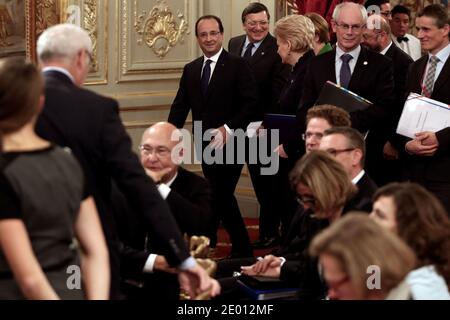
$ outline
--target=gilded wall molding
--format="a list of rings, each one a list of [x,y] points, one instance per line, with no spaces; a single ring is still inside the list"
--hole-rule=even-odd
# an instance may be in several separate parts
[[[197,1],[189,0],[178,1],[160,0],[147,1],[139,0],[130,1],[120,0],[118,6],[117,21],[120,21],[118,34],[119,56],[117,83],[153,80],[164,80],[179,79],[184,65],[193,59],[196,55],[196,45],[194,38],[185,36],[191,33],[187,30],[195,21],[198,6]]]
[[[138,15],[138,11],[137,0],[134,1],[135,8],[134,13],[134,28],[138,35],[137,44],[140,45],[146,44],[160,59],[163,59],[171,49],[176,46],[178,42],[183,43],[184,39],[184,35],[190,33],[188,30],[189,26],[188,22],[184,19],[184,14],[178,12],[177,17],[179,20],[179,26],[173,13],[165,0],[158,0],[156,5],[148,13],[144,9],[140,15]]]

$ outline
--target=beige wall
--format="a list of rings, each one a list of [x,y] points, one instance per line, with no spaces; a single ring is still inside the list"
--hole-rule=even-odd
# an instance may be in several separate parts
[[[65,0],[64,6],[76,4],[81,8],[81,24],[90,31],[96,46],[96,70],[91,75],[87,84],[89,88],[102,94],[116,98],[119,102],[124,123],[133,140],[135,151],[138,145],[140,137],[144,129],[156,122],[166,120],[172,102],[176,93],[183,66],[201,55],[197,45],[194,30],[195,21],[203,14],[215,14],[223,20],[225,31],[224,47],[227,48],[228,40],[233,36],[242,34],[241,11],[251,1],[239,0],[168,0],[162,1],[150,0],[112,0],[108,1],[92,0]],[[153,39],[165,28],[145,28],[142,22],[150,21],[150,13],[159,6],[161,10],[156,17],[171,13],[175,24],[173,45],[167,53],[159,56],[146,43],[146,39]],[[237,189],[237,196],[244,215],[257,215],[258,207],[249,178],[245,169]],[[268,6],[272,16],[275,17],[275,4],[278,0],[266,0],[261,2]],[[176,33],[183,19],[186,29],[181,38],[176,38]],[[190,170],[201,172],[200,166],[188,166]],[[167,24],[165,30],[171,30]],[[170,15],[165,15],[170,21]]]

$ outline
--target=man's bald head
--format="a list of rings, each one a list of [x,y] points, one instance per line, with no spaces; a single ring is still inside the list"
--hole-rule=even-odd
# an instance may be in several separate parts
[[[176,146],[183,140],[180,131],[173,125],[167,122],[159,122],[147,129],[142,136],[140,149],[141,163],[145,169],[156,172],[164,170],[169,170],[169,173],[162,178],[163,182],[167,182],[174,177],[177,171],[179,162],[180,162],[183,155],[183,149]]]

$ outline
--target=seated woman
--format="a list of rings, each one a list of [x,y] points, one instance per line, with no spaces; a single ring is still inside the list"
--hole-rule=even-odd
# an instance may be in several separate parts
[[[356,213],[350,213],[325,230],[315,237],[311,244],[310,251],[312,256],[319,256],[322,277],[326,280],[328,288],[328,298],[338,300],[372,300],[393,299],[400,300],[409,299],[409,288],[403,281],[410,270],[414,269],[415,257],[411,249],[397,236],[373,222],[367,215]]]
[[[412,248],[418,259],[417,268],[409,274],[406,281],[411,286],[412,296],[415,300],[431,299],[435,300],[442,299],[450,300],[450,296],[448,288],[450,284],[450,220],[445,210],[437,198],[421,186],[413,183],[391,183],[378,190],[374,197],[374,203],[371,217],[382,226],[396,233]]]
[[[301,205],[292,222],[287,237],[287,241],[279,251],[280,256],[270,255],[258,260],[252,259],[219,262],[217,276],[229,276],[232,269],[236,270],[237,265],[253,265],[240,267],[243,274],[277,278],[283,280],[292,287],[300,287],[299,298],[310,299],[323,298],[326,292],[318,273],[317,261],[309,257],[308,248],[310,242],[316,234],[341,217],[344,206],[354,193],[355,189],[342,165],[326,152],[320,151],[313,151],[304,156],[296,165],[289,176],[292,187],[296,192]],[[222,289],[226,293],[228,289],[233,287],[230,279],[221,279]]]
[[[109,299],[109,270],[107,249],[93,198],[87,194],[82,170],[75,158],[69,152],[42,139],[35,134],[34,127],[37,116],[43,105],[43,79],[38,69],[34,65],[19,58],[0,60],[0,193],[0,299]]]

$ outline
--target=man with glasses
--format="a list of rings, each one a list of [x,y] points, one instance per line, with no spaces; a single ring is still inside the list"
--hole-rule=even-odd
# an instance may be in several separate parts
[[[370,17],[373,13],[374,14],[380,15],[386,19],[386,21],[390,21],[391,19],[391,8],[390,1],[388,0],[367,0],[364,5]]]
[[[207,181],[201,177],[180,167],[184,152],[183,143],[181,134],[175,126],[166,122],[158,122],[143,132],[140,147],[140,161],[147,174],[156,182],[159,193],[169,206],[182,233],[190,236],[208,235],[211,217],[211,192]],[[122,276],[127,280],[122,283],[123,290],[129,299],[147,298],[166,299],[175,300],[179,295],[179,287],[174,275],[154,273],[156,271],[167,271],[169,267],[166,260],[160,243],[138,223],[139,219],[131,219],[130,216],[137,216],[126,203],[125,199],[119,194],[114,194],[114,204],[117,209],[116,215],[121,217],[120,221],[122,237],[127,248],[122,255],[123,269]],[[128,279],[142,279],[143,288],[141,289]]]
[[[375,130],[371,132],[372,138],[377,138],[377,150],[381,151],[373,156],[377,158],[376,166],[370,167],[371,173],[378,185],[382,186],[387,183],[400,180],[401,165],[399,158],[400,154],[398,150],[402,151],[403,147],[401,146],[399,137],[396,133],[397,124],[403,109],[406,84],[406,78],[410,64],[413,62],[412,58],[395,45],[390,38],[391,30],[388,22],[382,17],[378,15],[373,15],[368,18],[367,27],[363,35],[364,40],[363,44],[371,49],[384,55],[392,60],[394,68],[395,102],[390,109],[387,117],[385,123]]]
[[[364,170],[365,154],[366,151],[364,137],[356,130],[349,127],[335,127],[326,130],[321,140],[319,149],[327,152],[334,156],[344,167],[353,183],[358,187],[358,192],[346,205],[344,212],[351,210],[358,210],[370,213],[372,209],[372,197],[378,187]]]
[[[364,31],[366,27],[367,13],[363,6],[353,3],[346,2],[337,6],[334,11],[332,25],[337,37],[336,49],[312,59],[306,77],[303,96],[298,114],[300,118],[305,117],[307,111],[316,101],[325,83],[330,80],[370,101],[374,104],[365,110],[359,110],[351,113],[352,126],[362,132],[374,129],[383,124],[394,101],[394,86],[392,61],[380,54],[361,46]],[[372,138],[369,132],[368,144],[371,154],[381,153],[382,149],[372,148]],[[376,166],[376,161],[372,160],[368,153],[368,162]]]
[[[411,16],[411,12],[410,9],[402,5],[396,5],[393,9],[391,13],[392,17],[390,24],[392,31],[392,35],[391,35],[393,43],[396,45],[407,54],[415,61],[419,59],[422,55],[421,45],[419,39],[409,33]]]
[[[198,18],[195,28],[198,43],[203,53],[203,56],[186,65],[181,78],[179,89],[171,108],[168,121],[179,128],[183,127],[190,111],[192,111],[194,138],[197,151],[203,155],[214,155],[219,161],[212,161],[201,155],[203,173],[210,184],[212,191],[212,209],[214,217],[211,235],[211,247],[215,247],[217,240],[217,231],[221,220],[230,237],[232,245],[231,255],[235,257],[245,257],[253,255],[249,237],[236,200],[234,192],[244,164],[236,162],[236,154],[230,158],[229,153],[236,152],[238,148],[226,147],[235,145],[240,142],[233,134],[233,130],[238,129],[245,130],[257,109],[257,86],[249,65],[245,59],[231,55],[222,48],[223,36],[223,26],[221,20],[215,16],[209,15]],[[205,141],[198,141],[198,137],[203,137]],[[197,127],[201,123],[201,130]],[[208,136],[213,138],[209,141]]]
[[[111,190],[113,181],[126,196],[146,230],[155,234],[160,242],[165,246],[165,255],[170,265],[178,268],[180,280],[184,287],[191,282],[193,295],[212,287],[211,279],[190,255],[183,238],[167,205],[160,196],[153,182],[145,173],[131,147],[131,140],[119,116],[117,101],[97,94],[82,87],[90,68],[88,53],[92,52],[92,42],[87,32],[78,26],[70,24],[58,24],[44,31],[38,40],[37,51],[39,61],[42,66],[45,80],[45,106],[37,121],[36,130],[39,135],[61,146],[70,148],[80,163],[85,174],[87,187],[94,197],[108,246],[111,270],[111,298],[119,299],[120,267],[120,241],[111,203]]]
[[[252,121],[262,121],[264,113],[279,113],[277,104],[280,94],[289,74],[289,69],[287,65],[282,64],[281,59],[277,52],[278,47],[275,39],[269,32],[270,13],[263,3],[252,2],[242,11],[242,21],[245,34],[232,38],[229,42],[229,50],[231,54],[243,57],[248,60],[253,72],[258,88],[258,110]],[[254,248],[271,247],[279,241],[279,208],[275,205],[278,193],[277,181],[275,175],[260,175],[262,165],[259,161],[254,164],[247,164],[254,190],[260,206],[259,231],[259,240],[253,243]],[[271,155],[270,141],[264,153]],[[260,151],[256,150],[247,150],[255,155]],[[257,136],[250,139],[258,139]]]
[[[341,127],[351,126],[350,115],[344,110],[332,105],[317,105],[308,110],[306,121],[307,126],[305,132],[301,137],[305,141],[306,151],[308,153],[314,150],[318,150],[325,131],[330,128],[338,126]]]

